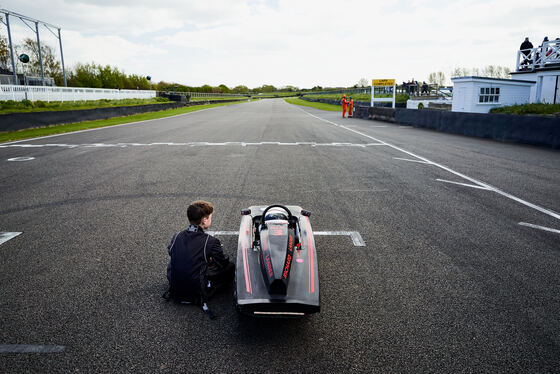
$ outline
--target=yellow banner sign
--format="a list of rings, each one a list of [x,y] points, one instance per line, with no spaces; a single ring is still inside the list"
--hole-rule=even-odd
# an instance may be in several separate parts
[[[383,86],[394,86],[395,84],[395,79],[373,79],[372,82],[372,86],[376,87]]]

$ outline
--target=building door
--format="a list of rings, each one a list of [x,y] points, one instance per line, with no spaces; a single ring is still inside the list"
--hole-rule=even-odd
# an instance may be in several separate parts
[[[555,86],[554,95],[554,99],[553,103],[555,104],[560,103],[560,86],[559,84],[560,76],[557,75],[555,78]]]
[[[466,100],[465,93],[466,95],[465,89],[464,87],[460,87],[458,90],[458,99],[459,97],[458,104],[458,110],[463,112],[464,110],[465,112],[465,106]]]

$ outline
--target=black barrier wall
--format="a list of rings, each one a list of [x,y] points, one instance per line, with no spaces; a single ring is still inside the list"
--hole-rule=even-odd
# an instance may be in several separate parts
[[[354,113],[355,117],[391,122],[456,134],[526,144],[550,147],[560,150],[560,117],[550,116],[500,114],[488,114],[456,112],[437,110],[430,110],[404,109],[358,107]]]
[[[432,110],[397,109],[395,113],[395,122],[413,126],[427,128],[449,133],[493,139],[501,141],[505,141],[556,148],[560,148],[560,117],[525,115],[501,114],[497,113],[493,114],[470,113],[446,111]]]
[[[159,111],[178,108],[183,106],[202,105],[215,102],[199,101],[201,102],[192,102],[186,105],[182,103],[173,102],[171,103],[153,104],[133,106],[112,107],[78,110],[33,112],[5,114],[0,115],[0,131],[14,131],[31,128],[42,127],[52,125],[73,123],[125,116],[141,113]],[[222,100],[218,103],[222,103],[240,101],[246,101],[244,100]]]

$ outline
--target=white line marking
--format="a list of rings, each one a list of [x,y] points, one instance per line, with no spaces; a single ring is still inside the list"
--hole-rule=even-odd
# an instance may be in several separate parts
[[[34,160],[36,158],[32,157],[17,157],[13,158],[7,159],[7,161],[13,161],[17,162],[26,161]]]
[[[240,146],[244,147],[249,146],[302,146],[304,145],[314,147],[366,147],[384,145],[383,143],[342,143],[338,142],[330,143],[302,142],[288,143],[284,142],[200,142],[175,143],[165,142],[157,142],[155,143],[102,143],[80,144],[13,144],[0,146],[0,148],[25,148],[32,147],[36,148],[51,147],[74,148],[118,148],[137,147],[160,146],[188,146],[192,147],[207,146]],[[23,160],[9,159],[13,161],[25,161]]]
[[[19,235],[23,233],[21,232],[0,232],[0,245],[18,236]]]
[[[366,245],[360,233],[356,231],[313,231],[314,236],[349,236],[352,240],[354,246],[366,246]],[[205,231],[210,235],[239,235],[239,231]]]
[[[239,235],[239,231],[206,231],[206,233],[213,236],[216,235]]]
[[[463,183],[457,182],[441,179],[435,179],[438,181],[453,184],[469,187],[474,188],[486,190],[490,190],[489,188],[478,186],[480,185],[475,185]]]
[[[66,346],[50,345],[37,345],[15,344],[0,344],[0,353],[59,353],[64,352]]]
[[[355,231],[314,231],[313,234],[315,235],[322,236],[320,235],[329,236],[350,236],[353,242],[354,246],[366,246],[365,242],[364,241],[359,232]]]
[[[545,231],[556,233],[559,233],[560,235],[560,230],[537,225],[532,224],[523,222],[519,222],[519,225],[528,227],[538,229]]]
[[[420,163],[425,164],[432,164],[430,163],[425,161],[419,160],[415,160],[403,158],[393,157],[393,159],[405,161],[412,162]]]
[[[534,209],[560,220],[560,214],[554,211],[542,207],[519,198],[503,191],[498,188],[477,180],[441,164],[436,163],[404,149],[383,141],[361,132],[314,115],[300,108],[298,109],[311,116],[317,119],[366,137],[380,143],[399,151],[424,161],[438,167],[475,184],[493,191],[503,196]]]

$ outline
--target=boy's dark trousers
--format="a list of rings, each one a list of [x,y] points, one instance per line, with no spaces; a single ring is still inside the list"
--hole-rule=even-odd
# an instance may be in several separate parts
[[[212,262],[208,267],[207,274],[207,279],[210,285],[208,292],[208,297],[212,296],[216,291],[226,285],[231,284],[235,273],[235,265],[229,261],[225,267],[221,267]]]

